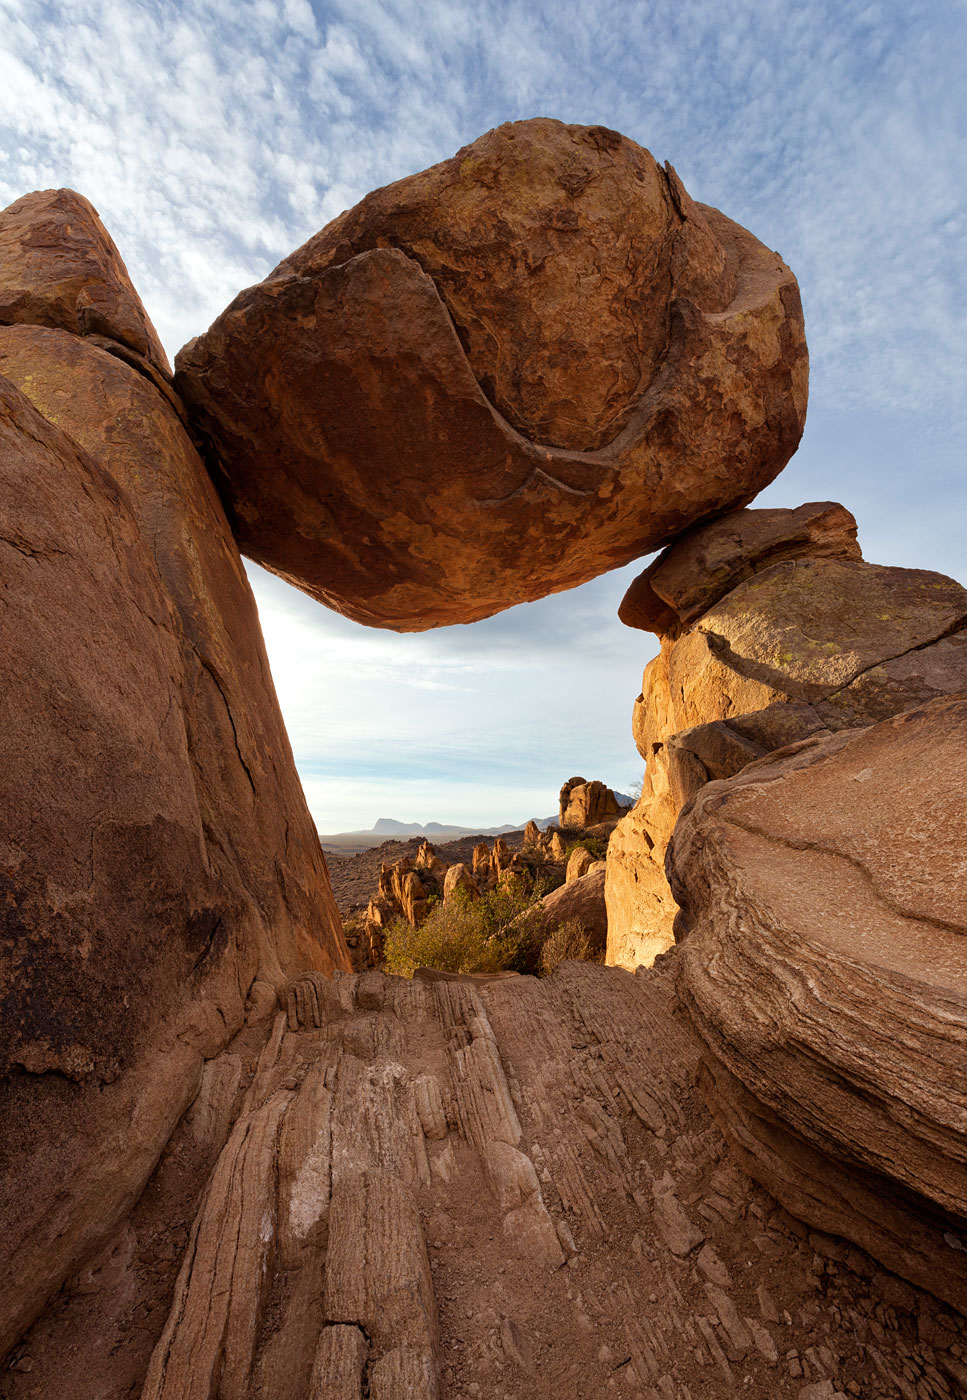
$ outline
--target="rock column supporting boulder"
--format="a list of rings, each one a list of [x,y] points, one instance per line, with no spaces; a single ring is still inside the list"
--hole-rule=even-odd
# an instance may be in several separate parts
[[[0,607],[2,685],[7,708],[0,734],[4,964],[0,975],[3,1171],[0,1229],[7,1268],[0,1289],[0,1354],[6,1351],[68,1274],[111,1232],[137,1199],[174,1126],[198,1089],[203,1061],[220,1052],[243,1023],[247,1007],[304,967],[326,972],[348,963],[322,852],[298,782],[268,668],[252,594],[220,503],[184,428],[160,346],[114,247],[90,205],[68,190],[29,196],[0,216],[0,453],[3,489]]]
[[[785,510],[746,510],[693,531],[654,562],[630,588],[620,613],[628,622],[660,632],[661,652],[646,668],[633,719],[635,741],[647,765],[641,796],[634,809],[619,822],[608,847],[608,960],[627,967],[650,963],[673,942],[677,906],[664,875],[665,851],[680,810],[708,781],[733,776],[751,762],[790,743],[883,719],[924,701],[967,687],[967,592],[956,581],[928,571],[876,566],[860,559],[853,518],[840,506],[826,502]]]

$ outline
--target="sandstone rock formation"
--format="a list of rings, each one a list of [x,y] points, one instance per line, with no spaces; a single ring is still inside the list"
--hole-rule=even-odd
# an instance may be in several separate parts
[[[397,919],[404,919],[415,928],[423,922],[428,912],[428,889],[415,867],[415,860],[411,857],[402,857],[391,863],[383,863],[380,873],[377,891],[369,902],[364,916],[365,922],[384,930]]]
[[[284,261],[263,283],[240,294],[213,326],[178,355],[178,383],[220,483],[240,545],[249,556],[338,610],[368,624],[406,630],[469,621],[582,582],[670,540],[690,523],[746,502],[780,471],[800,440],[806,403],[807,365],[798,288],[782,260],[718,211],[693,203],[673,170],[615,132],[540,119],[501,126],[440,165],[371,194]]]
[[[595,955],[604,955],[607,942],[607,912],[605,900],[605,863],[599,862],[596,869],[588,869],[542,897],[520,917],[536,939],[543,943],[557,927],[569,921],[578,921],[587,937],[592,951]]]
[[[808,503],[796,509],[759,509],[736,512],[687,531],[632,582],[619,608],[619,617],[626,625],[669,636],[695,622],[708,607],[745,580],[782,560],[812,557],[821,558],[861,559],[855,519],[843,506],[833,502]]]
[[[594,859],[590,851],[584,846],[576,846],[572,851],[567,863],[565,875],[565,882],[569,883],[580,878],[587,873]]]
[[[905,712],[871,727],[809,739],[702,790],[679,821],[667,858],[684,938],[679,989],[708,1047],[705,1087],[745,1166],[801,1220],[861,1244],[893,1271],[967,1311],[967,1100],[963,1072],[967,1027],[967,892],[963,867],[967,838],[967,692]]]
[[[613,822],[621,815],[623,809],[612,790],[598,780],[588,781],[582,777],[572,777],[562,786],[559,797],[559,817],[561,828],[584,830]]]
[[[478,897],[480,892],[471,868],[462,862],[456,862],[447,869],[443,887],[443,897],[444,903],[459,893],[471,898]]]
[[[472,873],[477,889],[482,893],[513,880],[529,879],[529,871],[518,853],[512,849],[503,837],[497,836],[491,846],[481,843],[474,847]],[[535,847],[543,849],[543,833],[538,833]]]
[[[321,852],[295,776],[241,562],[163,357],[116,250],[87,202],[62,191],[24,199],[0,217],[0,615],[7,719],[0,729],[4,946],[0,970],[2,1400],[480,1400],[642,1394],[646,1400],[959,1400],[967,1393],[967,593],[950,579],[862,562],[849,516],[833,505],[742,513],[693,529],[651,566],[623,611],[633,624],[658,628],[663,652],[646,674],[635,736],[649,765],[604,864],[576,851],[571,879],[527,916],[548,930],[573,919],[633,965],[646,909],[653,953],[676,910],[682,946],[639,973],[570,962],[549,978],[350,975]],[[568,586],[749,497],[784,464],[805,411],[805,355],[796,285],[779,260],[715,211],[692,205],[671,169],[604,129],[539,121],[501,128],[433,170],[377,192],[241,296],[180,363],[240,537],[257,557],[354,617],[403,629],[467,619]],[[501,838],[447,871],[429,845],[382,871],[372,916],[425,917],[431,894],[524,886],[545,854],[563,861],[563,838],[528,827],[527,858]],[[603,832],[617,820],[605,785],[572,778],[562,791],[561,826]]]
[[[132,359],[136,367],[153,369],[170,378],[170,368],[165,352],[132,284],[120,254],[90,202],[72,190],[62,189],[30,193],[0,212],[0,325],[23,324],[56,328],[89,338],[122,359]]]
[[[212,1103],[236,1102],[220,1125],[204,1114],[191,1128],[210,1142],[211,1172],[195,1208],[149,1193],[95,1269],[71,1282],[52,1311],[25,1338],[3,1380],[7,1398],[70,1396],[70,1400],[194,1400],[221,1395],[255,1400],[330,1395],[418,1400],[517,1395],[542,1400],[624,1394],[714,1400],[737,1392],[754,1400],[801,1400],[802,1395],[951,1400],[963,1395],[963,1321],[843,1241],[799,1225],[741,1173],[694,1085],[701,1043],[675,1006],[669,966],[634,977],[619,969],[571,963],[547,979],[302,977],[287,990],[286,1009],[264,1023],[257,1063],[249,1064],[255,1041],[211,1063]],[[188,1138],[174,1144],[161,1173],[175,1170]],[[189,1226],[180,1236],[169,1231],[172,1217]]]
[[[65,193],[27,197],[0,218],[0,308],[9,325],[0,326],[2,521],[0,548],[4,721],[0,734],[5,961],[0,978],[2,1138],[0,1353],[4,1352],[73,1270],[113,1232],[141,1193],[171,1132],[198,1091],[205,1066],[294,972],[348,965],[321,849],[298,782],[269,674],[252,595],[217,497],[167,393],[156,386],[165,361],[118,255],[87,202]]]
[[[808,736],[874,722],[935,697],[967,687],[967,592],[955,581],[927,571],[881,567],[856,559],[853,519],[840,507],[825,503],[790,512],[748,510],[692,534],[649,567],[652,595],[674,615],[660,653],[646,668],[632,723],[636,744],[647,764],[641,798],[612,834],[608,854],[609,960],[628,967],[649,962],[672,943],[676,907],[663,872],[666,847],[681,807],[709,780],[729,777],[763,755]],[[738,543],[739,558],[728,562],[731,541]],[[708,578],[701,573],[705,560],[713,569]],[[802,540],[807,555],[795,556]]]

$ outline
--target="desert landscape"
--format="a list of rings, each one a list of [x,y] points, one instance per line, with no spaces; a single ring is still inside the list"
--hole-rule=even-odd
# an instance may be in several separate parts
[[[781,509],[751,504],[796,453],[807,412],[808,356],[798,281],[779,255],[719,210],[693,200],[672,165],[610,128],[540,118],[498,125],[442,163],[367,194],[235,299],[171,364],[95,206],[70,188],[31,192],[0,213],[0,596],[4,626],[2,1078],[0,1396],[7,1400],[549,1400],[636,1396],[651,1400],[963,1400],[967,1395],[967,880],[967,590],[944,574],[865,561],[851,510],[830,500]],[[621,622],[661,639],[629,710],[646,777],[632,807],[594,774],[564,781],[552,825],[437,844],[422,837],[326,860],[293,760],[242,555],[358,623],[405,632],[469,623],[652,555],[620,605]]]

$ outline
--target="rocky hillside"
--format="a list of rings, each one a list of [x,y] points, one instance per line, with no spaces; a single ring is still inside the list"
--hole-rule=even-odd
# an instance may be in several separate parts
[[[349,856],[340,856],[332,852],[326,854],[333,894],[343,920],[363,911],[377,889],[381,869],[398,861],[415,858],[425,838],[413,837],[406,840],[390,839],[371,849]],[[446,866],[467,862],[472,866],[474,849],[480,844],[493,842],[493,837],[482,833],[444,842],[434,843],[433,849]],[[519,849],[524,834],[522,830],[506,832],[503,838],[511,850]]]

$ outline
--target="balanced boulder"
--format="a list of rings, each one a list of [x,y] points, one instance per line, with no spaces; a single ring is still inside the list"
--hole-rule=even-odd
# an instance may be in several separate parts
[[[698,520],[746,502],[781,470],[799,442],[806,408],[807,361],[798,288],[783,260],[716,210],[693,203],[671,166],[660,168],[647,151],[613,131],[541,119],[500,126],[438,166],[372,193],[290,256],[261,284],[242,292],[207,332],[177,356],[177,378],[246,554],[330,606],[362,622],[405,631],[474,620],[585,581],[664,543]]]

